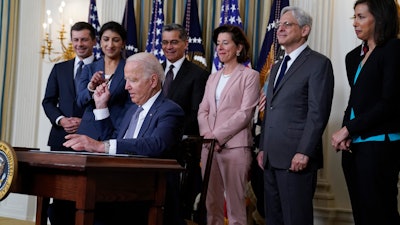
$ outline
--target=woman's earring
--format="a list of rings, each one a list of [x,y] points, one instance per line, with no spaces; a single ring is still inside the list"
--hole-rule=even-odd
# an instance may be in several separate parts
[[[240,56],[240,52],[238,52],[237,51],[236,56]]]

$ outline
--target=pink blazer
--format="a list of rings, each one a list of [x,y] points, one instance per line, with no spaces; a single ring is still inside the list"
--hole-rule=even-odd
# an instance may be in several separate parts
[[[222,74],[222,70],[216,72],[210,75],[207,82],[204,95],[199,107],[198,116],[200,135],[204,136],[207,133],[213,133],[214,137],[218,140],[219,144],[227,148],[248,147],[253,145],[251,130],[252,126],[252,119],[254,115],[255,108],[258,102],[260,85],[259,82],[259,72],[239,64],[234,70],[231,76],[221,94],[219,107],[217,109],[215,97],[217,85]]]

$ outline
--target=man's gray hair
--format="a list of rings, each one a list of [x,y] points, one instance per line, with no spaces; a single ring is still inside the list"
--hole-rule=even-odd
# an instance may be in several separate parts
[[[300,27],[307,25],[310,27],[311,30],[312,25],[312,17],[307,12],[300,8],[296,6],[287,6],[283,8],[281,12],[281,16],[287,12],[292,12],[293,17],[294,16],[298,23]]]
[[[164,70],[162,66],[158,60],[153,54],[145,52],[141,52],[133,55],[127,58],[126,62],[139,61],[140,61],[140,69],[142,70],[144,77],[149,77],[153,74],[154,74],[158,75],[159,81],[159,82],[163,82],[165,78]]]

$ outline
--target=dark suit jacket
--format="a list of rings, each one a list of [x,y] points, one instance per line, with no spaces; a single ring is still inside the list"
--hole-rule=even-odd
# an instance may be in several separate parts
[[[87,88],[88,83],[95,72],[100,71],[104,71],[104,60],[103,58],[95,62],[84,67],[80,81],[79,86],[79,92],[77,100],[77,105],[84,108],[84,115],[83,113],[81,124],[77,132],[79,134],[83,134],[87,135],[93,139],[100,140],[101,132],[95,128],[94,123],[95,119],[94,117],[93,110],[95,107],[94,102],[92,98],[92,93]],[[125,60],[121,59],[113,76],[110,85],[110,91],[111,95],[109,100],[108,105],[110,112],[110,117],[115,127],[119,127],[118,126],[125,112],[126,108],[126,104],[130,105],[132,103],[130,99],[129,94],[125,89],[124,68],[125,64]]]
[[[349,84],[351,88],[350,96],[343,123],[347,128],[351,136],[360,136],[363,138],[376,135],[399,132],[400,130],[400,99],[400,39],[392,39],[382,46],[378,46],[374,49],[361,70],[356,83],[354,85],[354,78],[358,67],[362,59],[360,55],[361,47],[357,47],[346,55],[346,67]],[[350,113],[352,107],[356,117],[350,121]]]
[[[167,157],[171,158],[175,157],[172,151],[181,140],[183,132],[182,133],[184,113],[180,106],[172,101],[163,97],[162,93],[161,93],[150,109],[141,127],[137,139],[125,139],[123,138],[129,125],[130,121],[138,106],[133,104],[126,112],[120,125],[115,128],[110,118],[102,120],[96,121],[97,130],[98,129],[102,131],[102,140],[117,138],[117,154],[134,154],[155,157]]]
[[[274,65],[271,70],[270,80],[267,91],[267,98],[263,128],[260,143],[260,149],[264,150],[264,164],[268,158],[271,167],[281,169],[289,169],[291,164],[291,160],[296,153],[301,153],[310,157],[308,168],[315,170],[322,167],[322,136],[330,114],[333,93],[334,81],[332,65],[328,58],[314,51],[307,47],[298,57],[293,63],[284,76],[274,93],[273,89],[274,81],[281,62]]]
[[[184,126],[184,134],[189,135],[199,135],[199,130],[197,118],[197,114],[201,100],[202,100],[209,72],[203,69],[197,65],[185,59],[181,67],[175,77],[172,83],[167,97],[175,102],[183,109],[185,113]],[[163,63],[164,70],[167,63]]]
[[[81,117],[83,113],[83,109],[77,106],[75,99],[76,99],[76,95],[74,79],[74,59],[71,60],[55,64],[49,76],[44,97],[42,101],[42,105],[46,115],[52,124],[48,142],[48,145],[52,147],[61,147],[65,140],[64,138],[67,133],[65,132],[63,127],[56,124],[56,119],[61,116],[70,117]]]

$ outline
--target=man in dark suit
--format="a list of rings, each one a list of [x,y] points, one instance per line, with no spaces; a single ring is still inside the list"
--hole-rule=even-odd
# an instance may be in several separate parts
[[[75,133],[80,125],[83,109],[77,106],[76,99],[77,92],[74,78],[79,69],[79,62],[82,61],[84,65],[92,63],[94,59],[93,52],[93,46],[96,45],[95,32],[94,28],[89,24],[85,22],[76,22],[71,28],[71,40],[76,56],[75,58],[67,61],[55,64],[49,76],[44,98],[42,104],[44,110],[52,125],[48,141],[51,151],[70,150],[62,145],[65,141],[64,137],[69,133]]]
[[[199,135],[199,128],[197,119],[197,115],[200,103],[203,97],[206,83],[208,78],[209,72],[185,58],[185,53],[188,47],[188,34],[183,25],[171,23],[163,26],[162,37],[162,49],[167,60],[162,65],[165,70],[166,78],[163,90],[164,95],[178,104],[185,111],[184,128],[184,135]],[[193,204],[198,193],[201,193],[201,172],[199,164],[200,158],[196,152],[186,152],[190,150],[198,149],[193,146],[181,146],[178,157],[179,162],[186,167],[186,171],[184,175],[184,179],[181,183],[180,198],[182,199],[183,217],[190,219],[193,209]],[[171,83],[168,85],[168,73],[171,73]],[[172,65],[173,69],[170,71]],[[172,197],[177,199],[178,197]]]
[[[181,106],[185,113],[184,134],[189,135],[199,135],[197,116],[199,105],[203,97],[205,86],[209,73],[209,72],[192,62],[186,59],[185,52],[188,46],[188,36],[186,30],[180,24],[168,24],[163,26],[162,37],[162,49],[167,60],[163,63],[163,67],[165,70],[166,75],[173,64],[173,78],[167,93],[163,89],[164,95]]]
[[[109,111],[107,105],[110,98],[110,92],[106,83],[99,85],[96,89],[93,96],[96,108],[93,111],[95,115],[97,128],[103,130],[101,139],[107,141],[98,141],[90,138],[85,135],[73,134],[66,135],[67,140],[64,144],[65,147],[70,147],[77,151],[86,150],[84,151],[113,154],[132,154],[156,157],[160,157],[176,145],[180,141],[182,136],[183,116],[183,111],[176,103],[166,98],[161,94],[162,82],[164,78],[163,70],[160,64],[153,64],[158,61],[152,54],[146,53],[138,53],[131,56],[127,59],[124,71],[126,82],[125,89],[128,91],[132,101],[135,105],[130,105],[119,127],[114,127],[113,123],[110,118]],[[133,131],[132,136],[127,134],[133,116],[139,108],[142,110],[139,114],[137,124]]]
[[[322,151],[322,136],[330,114],[333,93],[334,81],[332,65],[328,58],[310,49],[306,42],[312,26],[312,20],[311,16],[298,7],[289,6],[282,9],[280,20],[278,24],[277,35],[278,41],[285,49],[285,59],[272,66],[266,97],[267,99],[260,143],[260,152],[257,158],[259,166],[264,169],[265,218],[268,225],[313,225],[313,206],[312,201],[317,183],[317,170],[322,167],[323,160]]]

